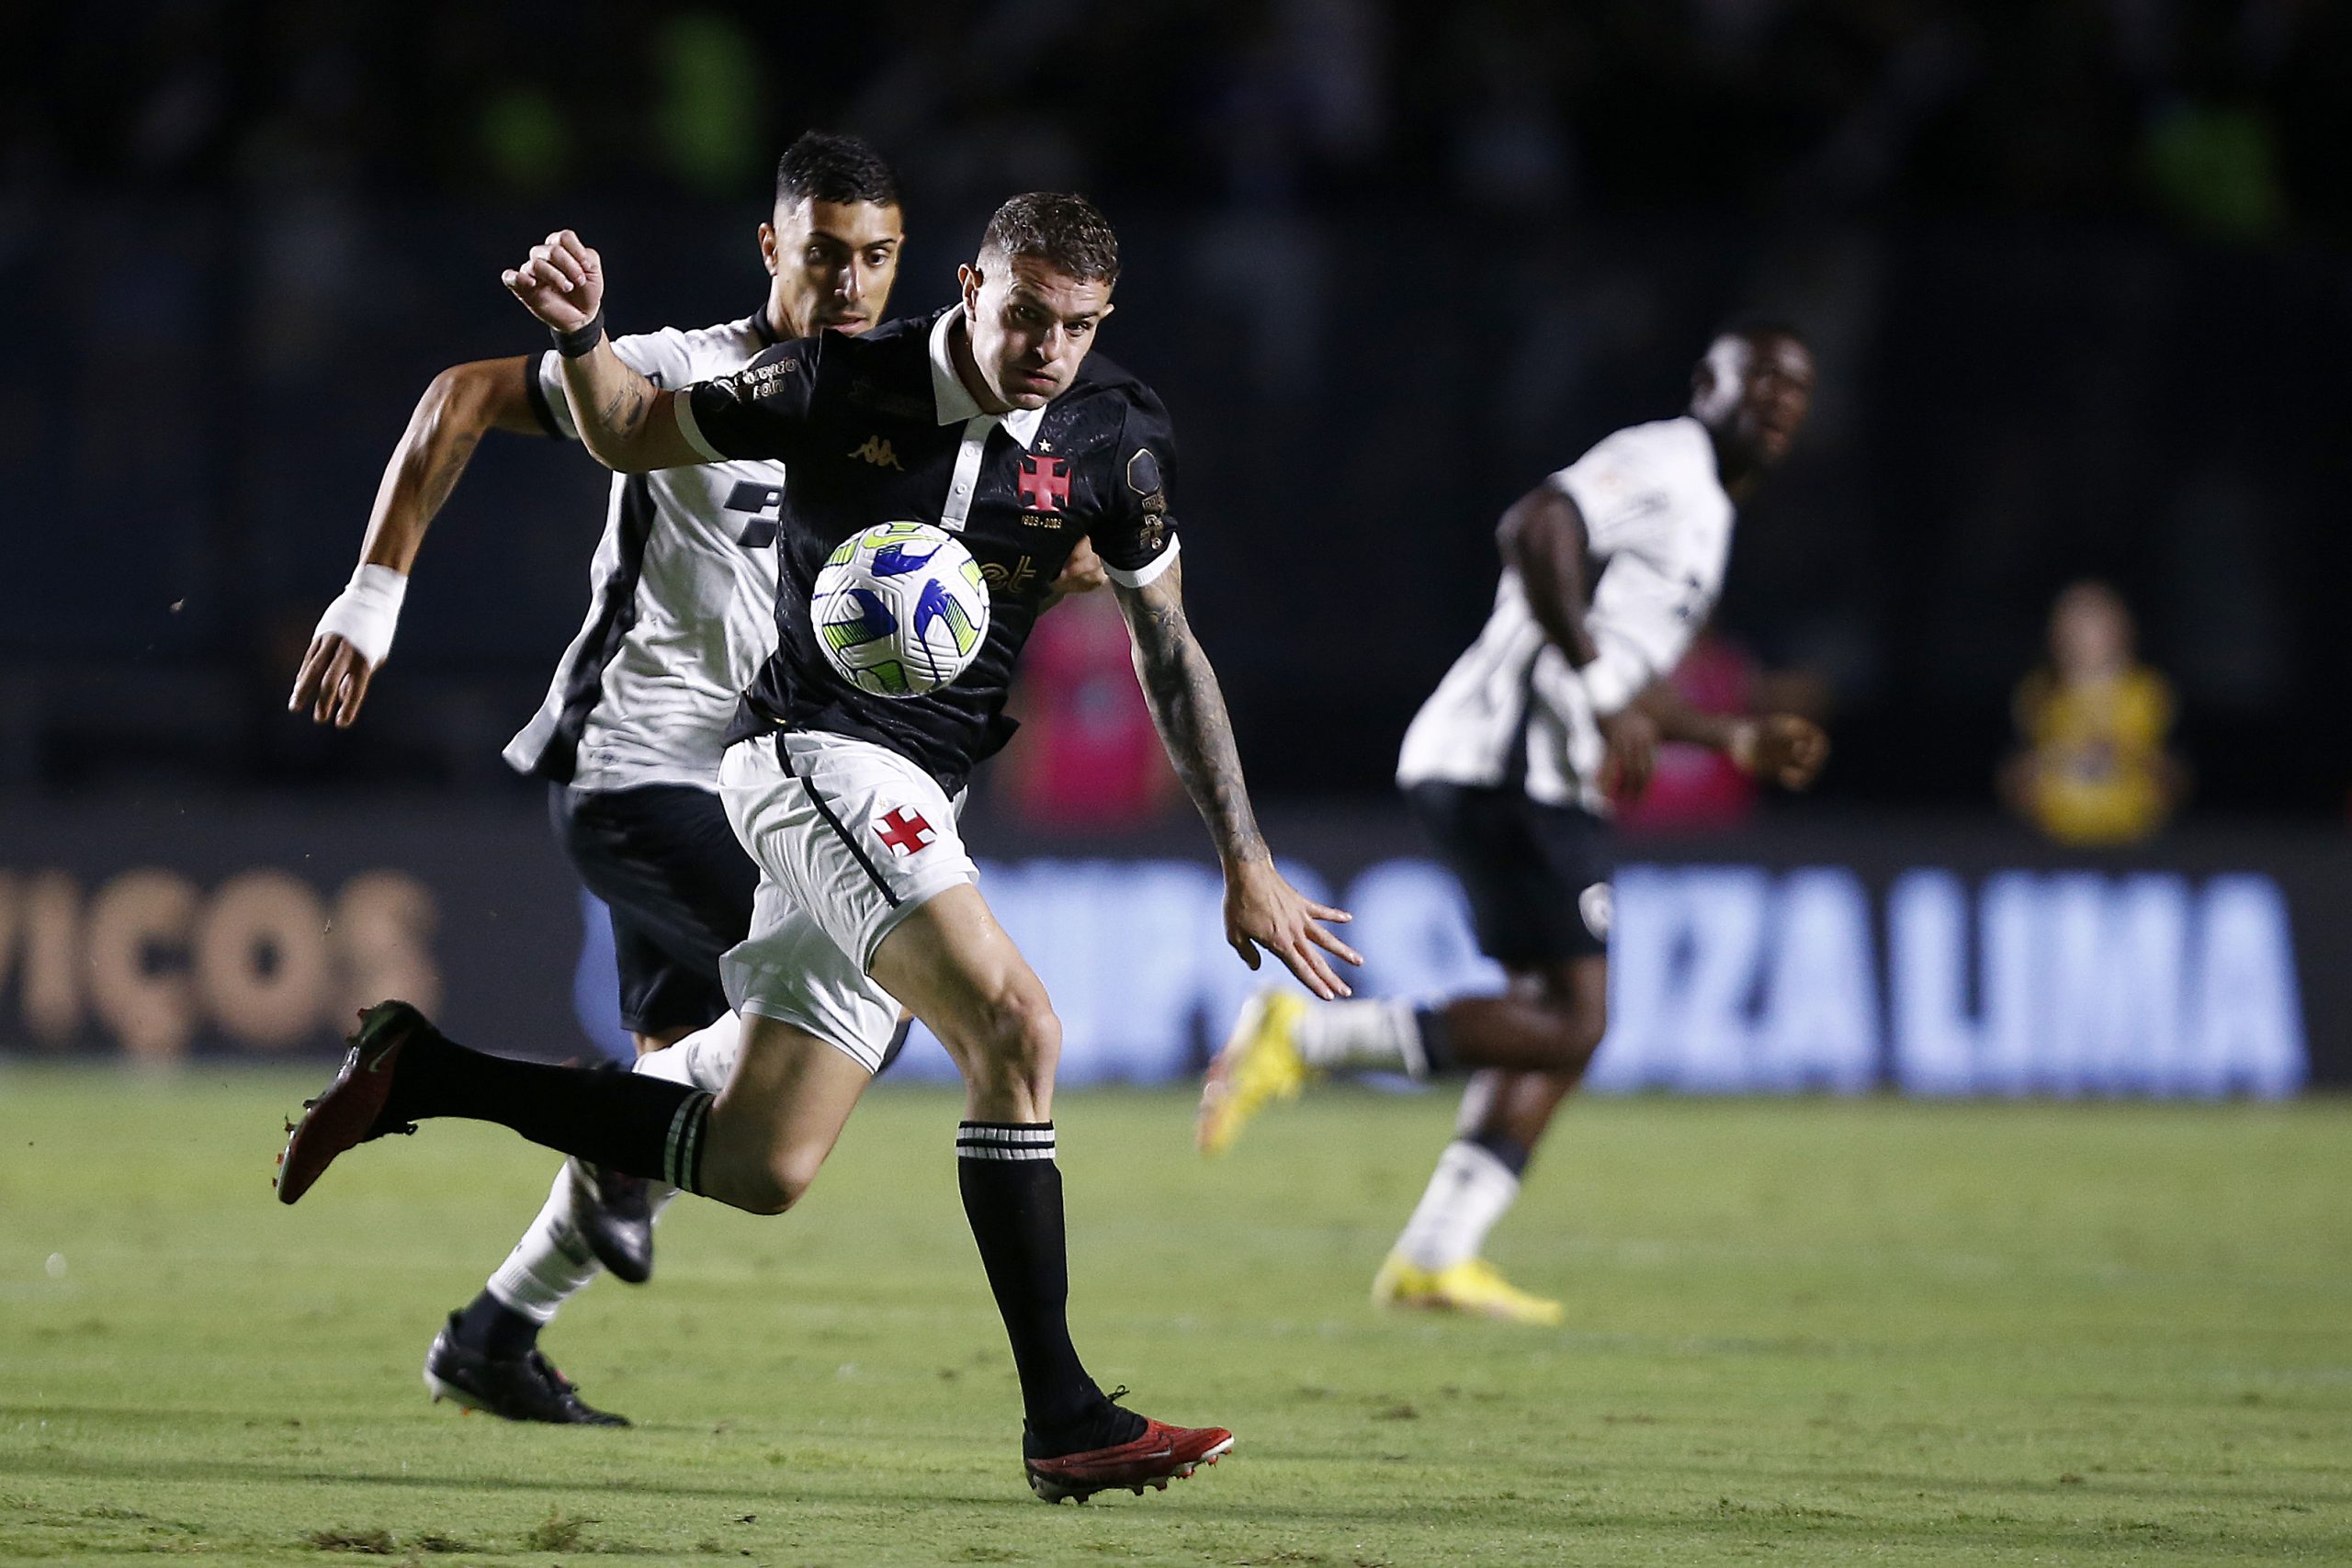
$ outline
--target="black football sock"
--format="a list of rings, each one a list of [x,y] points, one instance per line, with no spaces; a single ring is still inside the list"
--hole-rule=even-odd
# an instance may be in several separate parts
[[[527,1355],[535,1347],[542,1325],[537,1320],[509,1307],[485,1289],[456,1316],[452,1336],[460,1346],[496,1359],[513,1359]]]
[[[379,1125],[449,1116],[497,1122],[537,1143],[604,1167],[698,1192],[704,1135],[713,1097],[705,1091],[648,1075],[525,1062],[469,1050],[429,1030],[414,1033],[403,1043],[393,1086]]]
[[[1129,1441],[1144,1430],[1142,1417],[1111,1404],[1082,1367],[1067,1327],[1068,1269],[1062,1189],[1052,1123],[964,1122],[957,1136],[959,1186],[967,1217],[1011,1342],[1023,1393],[1027,1428],[1023,1450],[1032,1458],[1053,1457]]]
[[[1532,1152],[1532,1147],[1505,1133],[1482,1130],[1467,1136],[1463,1140],[1486,1150],[1516,1179],[1523,1178]]]
[[[1421,1071],[1414,1076],[1427,1077],[1448,1074],[1456,1070],[1457,1061],[1442,1006],[1415,1008],[1412,1017],[1421,1053]]]

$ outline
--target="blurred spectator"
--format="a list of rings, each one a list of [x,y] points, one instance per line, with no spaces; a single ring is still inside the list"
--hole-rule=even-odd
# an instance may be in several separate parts
[[[1105,590],[1072,595],[1041,618],[1026,642],[1011,707],[1023,727],[994,772],[998,800],[1013,815],[1036,826],[1059,829],[1114,829],[1144,825],[1159,816],[1181,795],[1134,673],[1128,636],[1114,596]]]
[[[2165,746],[2175,717],[2170,686],[2159,673],[2135,661],[2133,619],[2120,595],[2108,583],[2087,581],[2070,585],[2054,603],[2050,623],[2050,663],[2020,682],[2014,710],[2024,746],[2001,771],[2002,793],[2011,807],[2056,841],[2076,845],[2124,844],[2145,840],[2160,828],[2183,795],[2185,772]]]

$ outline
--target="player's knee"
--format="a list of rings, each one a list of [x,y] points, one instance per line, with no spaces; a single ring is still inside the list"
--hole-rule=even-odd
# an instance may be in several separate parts
[[[1033,982],[1009,987],[987,1006],[971,1066],[985,1087],[1013,1087],[1033,1089],[1050,1084],[1057,1064],[1061,1042],[1061,1024],[1043,987]]]
[[[1579,1072],[1596,1052],[1606,1032],[1607,1010],[1605,993],[1573,992],[1545,994],[1540,1004],[1549,1028],[1554,1051],[1560,1068]]]
[[[797,1150],[783,1150],[771,1154],[763,1163],[748,1172],[734,1205],[757,1214],[782,1215],[797,1202],[814,1180],[822,1162],[822,1155]]]

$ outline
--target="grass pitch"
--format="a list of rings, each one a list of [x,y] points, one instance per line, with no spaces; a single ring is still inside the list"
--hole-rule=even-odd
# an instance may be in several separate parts
[[[175,1079],[16,1069],[0,1089],[0,1558],[130,1562],[160,1552],[278,1564],[379,1552],[421,1562],[1103,1563],[2135,1563],[2352,1560],[2352,1106],[2206,1109],[1592,1100],[1570,1107],[1492,1252],[1521,1282],[1566,1297],[1570,1325],[1555,1332],[1376,1314],[1363,1292],[1447,1133],[1447,1099],[1336,1093],[1264,1121],[1219,1165],[1191,1155],[1186,1099],[1164,1094],[1069,1095],[1059,1111],[1071,1203],[1077,1337],[1098,1375],[1165,1418],[1229,1424],[1238,1452],[1166,1494],[1046,1508],[1019,1479],[1015,1385],[955,1192],[952,1100],[926,1090],[877,1090],[802,1212],[768,1222],[684,1201],[664,1224],[655,1281],[593,1287],[545,1340],[591,1400],[638,1420],[628,1432],[515,1427],[426,1403],[417,1368],[441,1314],[470,1295],[537,1204],[556,1160],[496,1130],[446,1122],[348,1156],[298,1209],[280,1209],[267,1187],[280,1118],[325,1075],[197,1070]]]

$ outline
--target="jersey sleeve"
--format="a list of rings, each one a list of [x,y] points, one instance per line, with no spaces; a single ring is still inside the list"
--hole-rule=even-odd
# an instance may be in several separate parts
[[[1687,510],[1710,504],[1694,477],[1647,433],[1634,429],[1611,437],[1553,477],[1553,483],[1571,498],[1584,519],[1589,551],[1600,566],[1586,622],[1599,656],[1577,672],[1595,712],[1606,716],[1629,705],[1650,682],[1669,673],[1679,661],[1711,607],[1706,563],[1690,560],[1691,532],[1681,525]]]
[[[1590,553],[1604,559],[1628,549],[1639,549],[1657,541],[1669,529],[1678,477],[1621,435],[1603,440],[1575,463],[1553,475],[1550,482],[1572,500],[1582,515]]]
[[[694,383],[677,400],[675,410],[679,428],[690,445],[710,461],[791,458],[808,423],[817,377],[817,339],[773,345],[738,373]]]
[[[673,328],[665,328],[656,333],[627,335],[611,341],[616,355],[659,388],[672,390],[692,381],[693,354],[685,334]],[[578,431],[571,413],[562,381],[560,355],[551,349],[541,352],[534,363],[528,387],[533,412],[548,434],[560,439],[578,440]]]
[[[1137,589],[1157,579],[1177,558],[1180,549],[1177,521],[1169,501],[1175,464],[1172,427],[1156,395],[1140,389],[1123,426],[1105,513],[1090,531],[1091,540],[1113,582]]]

